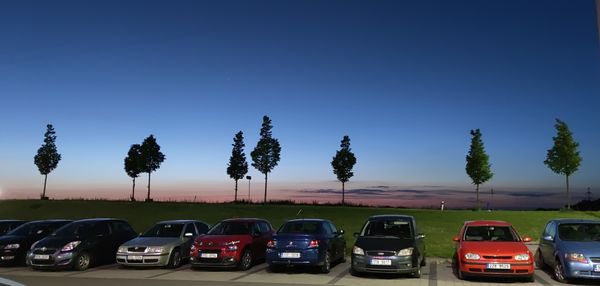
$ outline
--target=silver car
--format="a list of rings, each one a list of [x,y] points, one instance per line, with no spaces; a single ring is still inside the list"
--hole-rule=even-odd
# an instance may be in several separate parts
[[[180,266],[184,260],[189,258],[190,249],[195,237],[201,234],[205,234],[211,226],[203,222],[192,220],[174,220],[172,221],[163,221],[159,222],[150,229],[138,237],[128,241],[119,247],[116,256],[117,263],[126,266],[138,267],[149,266],[166,266],[170,268],[176,268]]]

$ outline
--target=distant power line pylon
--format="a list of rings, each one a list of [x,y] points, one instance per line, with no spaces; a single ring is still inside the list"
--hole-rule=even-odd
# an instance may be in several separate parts
[[[587,201],[591,201],[591,193],[592,195],[591,191],[591,187],[588,187],[587,190],[586,194],[587,196]],[[600,1],[600,0],[597,0],[599,1]]]

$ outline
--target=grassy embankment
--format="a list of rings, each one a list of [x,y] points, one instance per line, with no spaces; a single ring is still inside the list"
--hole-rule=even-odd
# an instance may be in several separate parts
[[[287,219],[301,217],[330,219],[340,228],[345,230],[349,250],[354,242],[353,233],[358,231],[368,216],[378,214],[403,214],[415,216],[421,230],[425,233],[428,256],[439,257],[451,257],[454,245],[451,240],[465,220],[487,219],[504,220],[512,223],[521,235],[530,235],[536,242],[546,221],[552,218],[599,218],[600,213],[596,212],[521,211],[496,211],[492,212],[482,211],[450,211],[407,209],[318,206],[270,205],[200,204],[184,203],[160,203],[93,201],[57,201],[9,200],[0,202],[0,219],[16,218],[30,220],[52,218],[67,218],[76,219],[96,217],[112,217],[127,219],[137,232],[142,232],[157,221],[175,219],[197,219],[213,224],[222,219],[234,217],[258,217],[268,219],[276,229]],[[301,210],[300,215],[296,214]]]

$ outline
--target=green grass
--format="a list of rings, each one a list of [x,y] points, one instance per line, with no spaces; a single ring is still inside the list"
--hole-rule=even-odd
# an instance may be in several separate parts
[[[522,236],[528,235],[537,241],[544,225],[551,218],[600,218],[600,212],[525,211],[450,211],[407,209],[321,206],[280,205],[214,204],[121,202],[113,201],[49,201],[27,200],[0,200],[0,219],[10,218],[31,220],[53,218],[65,218],[76,219],[96,217],[114,217],[128,220],[137,232],[142,232],[159,220],[182,219],[197,219],[212,224],[222,219],[234,217],[255,217],[268,219],[276,229],[287,219],[301,217],[330,219],[340,228],[345,230],[349,249],[354,241],[353,233],[358,231],[368,216],[378,214],[403,214],[415,216],[422,232],[426,234],[427,255],[435,257],[451,257],[454,245],[451,240],[465,220],[491,219],[509,221]],[[300,215],[296,214],[301,210]]]

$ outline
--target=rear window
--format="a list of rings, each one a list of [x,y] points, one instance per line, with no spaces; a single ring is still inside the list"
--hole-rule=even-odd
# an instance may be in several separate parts
[[[468,241],[507,241],[511,242],[520,240],[512,228],[508,226],[468,226],[465,231],[463,240]]]
[[[413,238],[410,221],[406,220],[398,219],[391,219],[385,220],[376,220],[368,221],[361,231],[361,236],[381,236],[388,237],[409,238]]]
[[[312,234],[322,234],[323,230],[322,223],[315,221],[294,221],[292,222],[288,222],[283,225],[277,233],[291,233]]]

